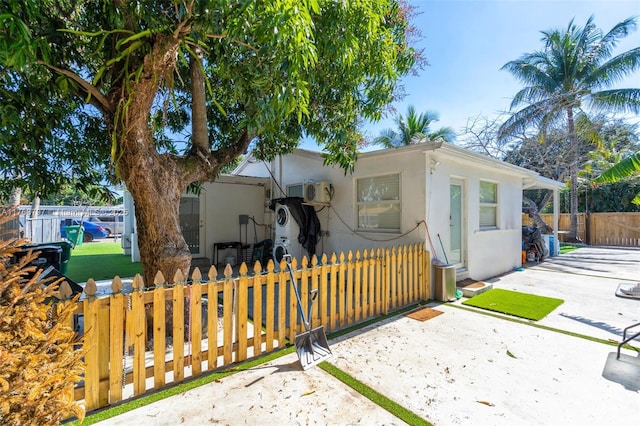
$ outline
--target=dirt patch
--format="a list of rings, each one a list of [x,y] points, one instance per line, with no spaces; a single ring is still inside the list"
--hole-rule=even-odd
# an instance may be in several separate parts
[[[404,315],[408,317],[420,321],[425,321],[429,319],[433,318],[443,313],[444,312],[429,308],[423,308]]]

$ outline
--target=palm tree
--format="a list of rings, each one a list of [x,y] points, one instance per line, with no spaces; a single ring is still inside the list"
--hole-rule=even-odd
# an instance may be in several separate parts
[[[442,127],[434,132],[430,132],[429,128],[431,124],[439,119],[438,114],[432,111],[428,111],[422,114],[417,114],[413,106],[409,106],[407,112],[406,118],[399,114],[394,118],[398,129],[386,129],[382,131],[378,137],[374,139],[374,144],[389,148],[404,146],[428,140],[429,141],[442,140],[446,142],[452,142],[455,138],[455,132],[449,127]]]
[[[504,138],[532,129],[544,132],[551,125],[564,121],[570,148],[571,162],[569,171],[571,216],[570,234],[575,239],[577,232],[579,150],[574,118],[577,114],[585,113],[585,106],[608,112],[640,112],[640,88],[610,89],[616,82],[640,68],[640,46],[613,57],[612,52],[618,41],[636,28],[636,18],[629,18],[615,25],[606,35],[595,27],[592,16],[582,28],[577,26],[571,21],[566,30],[555,30],[543,32],[544,50],[524,54],[520,59],[506,63],[503,67],[526,85],[513,97],[510,110],[526,105],[515,113],[500,127],[499,137]]]
[[[597,183],[617,182],[627,177],[631,176],[640,172],[640,152],[636,152],[636,153],[624,159],[606,171],[594,181]],[[631,202],[640,205],[640,193],[638,193]]]

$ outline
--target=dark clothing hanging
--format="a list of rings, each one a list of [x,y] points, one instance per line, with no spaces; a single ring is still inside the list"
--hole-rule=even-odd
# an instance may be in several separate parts
[[[300,232],[297,238],[302,247],[308,252],[309,258],[316,254],[316,245],[320,237],[321,231],[320,222],[313,205],[303,204],[303,198],[299,197],[286,197],[272,200],[269,205],[270,209],[275,211],[277,203],[287,206],[292,216],[300,228]]]

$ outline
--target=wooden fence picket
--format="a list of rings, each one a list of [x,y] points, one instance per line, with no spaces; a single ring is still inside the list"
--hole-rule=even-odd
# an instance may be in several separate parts
[[[309,312],[310,297],[313,291],[319,292],[311,313],[307,319],[312,327],[324,326],[327,331],[333,331],[427,298],[430,294],[430,259],[422,244],[410,246],[370,249],[311,258],[292,259],[293,282],[286,261],[280,261],[279,270],[271,259],[264,268],[258,261],[254,263],[251,276],[247,264],[240,264],[239,275],[234,277],[232,268],[227,265],[220,280],[214,265],[209,269],[207,282],[196,267],[189,279],[179,270],[170,285],[161,273],[155,275],[152,288],[146,288],[141,275],[134,276],[131,293],[123,293],[121,278],[115,277],[111,284],[111,294],[97,297],[95,281],[89,280],[85,287],[86,296],[82,302],[76,302],[76,312],[84,315],[84,340],[85,360],[84,383],[75,389],[75,399],[83,399],[88,412],[121,401],[125,398],[124,386],[132,385],[125,397],[141,395],[148,391],[147,386],[157,389],[212,370],[292,344],[297,334],[305,329],[299,318],[298,305],[292,286],[297,286],[301,299],[300,307],[306,316]],[[153,385],[147,385],[147,379],[153,378]]]
[[[185,332],[185,323],[184,319],[185,305],[185,280],[181,271],[177,271],[177,275],[182,279],[176,280],[173,290],[172,306],[173,320],[172,332],[173,354],[173,368],[174,382],[180,382],[184,380],[185,376],[184,340]]]
[[[153,331],[154,353],[154,387],[158,388],[165,385],[165,366],[166,328],[166,321],[165,284],[165,280],[162,273],[158,272],[154,279],[153,302]]]
[[[138,273],[133,280],[132,307],[132,316],[134,356],[133,363],[133,375],[134,395],[136,396],[144,394],[146,390],[146,374],[145,357],[147,336],[146,331],[147,323],[146,319],[144,299],[144,283],[141,276]]]
[[[243,361],[247,359],[247,350],[248,332],[247,328],[248,324],[248,302],[247,269],[246,264],[242,263],[239,273],[240,275],[237,281],[236,310],[235,320],[236,326],[236,340],[238,343],[238,347],[236,355],[236,361]]]
[[[355,302],[354,322],[357,322],[363,319],[361,313],[363,309],[366,305],[365,296],[362,294],[366,292],[366,285],[364,290],[360,287],[362,282],[361,277],[362,262],[360,259],[360,252],[358,249],[355,254],[354,267],[353,271],[354,273],[354,294]]]
[[[190,356],[192,368],[192,376],[200,375],[202,371],[202,341],[203,337],[202,332],[203,328],[202,315],[202,276],[199,268],[195,268],[191,276],[191,301],[189,309],[190,321],[190,341],[191,351]]]
[[[109,397],[111,403],[116,403],[122,401],[122,390],[125,384],[124,375],[124,360],[126,356],[126,348],[124,338],[125,310],[125,296],[122,292],[122,283],[120,277],[117,276],[113,279],[111,287],[113,295],[110,297],[109,312],[110,319],[109,323],[110,337],[110,350],[109,363],[110,367],[109,388]]]
[[[225,365],[229,364],[233,362],[233,316],[235,308],[234,285],[234,281],[232,278],[232,269],[228,264],[224,271],[223,304],[223,361]]]
[[[208,275],[210,279],[207,285],[208,308],[207,323],[207,350],[208,370],[214,370],[218,365],[218,343],[217,339],[218,335],[218,284],[210,278],[218,276],[215,266],[211,266]]]
[[[259,260],[254,264],[253,289],[253,355],[255,356],[261,353],[262,339],[262,306],[263,302],[262,301],[261,266]],[[267,306],[271,306],[267,302]]]

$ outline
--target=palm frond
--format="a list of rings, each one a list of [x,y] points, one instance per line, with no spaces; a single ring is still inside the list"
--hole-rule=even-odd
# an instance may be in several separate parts
[[[418,114],[413,106],[408,106],[406,116],[399,114],[394,119],[398,130],[387,129],[381,132],[380,136],[375,138],[373,142],[386,148],[396,147],[413,144],[417,141],[434,140],[433,133],[429,132],[429,127],[433,122],[438,120],[438,114],[432,111],[428,111]],[[453,141],[455,134],[450,128],[444,128],[447,129],[445,141]],[[435,136],[441,136],[439,133]]]
[[[385,129],[380,132],[380,136],[376,137],[373,141],[374,145],[379,145],[385,148],[391,148],[397,146],[397,142],[398,136],[394,130],[390,129]]]
[[[450,143],[454,141],[456,137],[456,133],[453,128],[449,127],[442,127],[434,132],[429,134],[429,140],[434,141],[442,140],[446,142]]]
[[[549,92],[546,87],[538,86],[530,86],[522,89],[517,93],[512,100],[510,107],[512,110],[522,104],[527,104],[540,102],[548,98],[552,95],[553,91]]]
[[[525,107],[513,114],[503,123],[498,132],[498,139],[502,140],[511,136],[524,132],[530,128],[541,128],[558,120],[560,114],[564,112],[558,105],[554,105],[552,99],[546,99],[532,104]]]
[[[525,55],[517,60],[508,62],[500,69],[509,71],[515,77],[523,83],[533,86],[547,87],[556,84],[554,80],[545,72],[541,63],[544,59],[542,56],[534,54],[530,55]]]
[[[611,89],[613,90],[608,90],[592,93],[589,99],[593,107],[601,110],[621,112],[629,112],[637,114],[640,114],[640,89]]]
[[[585,82],[594,88],[607,87],[621,80],[634,72],[640,68],[640,47],[638,47],[622,53],[600,65],[594,70],[589,73],[585,78]]]
[[[600,40],[593,48],[590,52],[595,62],[598,63],[605,59],[610,57],[614,48],[615,48],[619,39],[628,36],[631,32],[635,30],[637,26],[635,17],[630,17],[617,24],[606,34]]]
[[[604,172],[604,173],[593,181],[597,183],[617,182],[636,173],[640,172],[640,152],[636,152],[635,154],[631,155]]]

